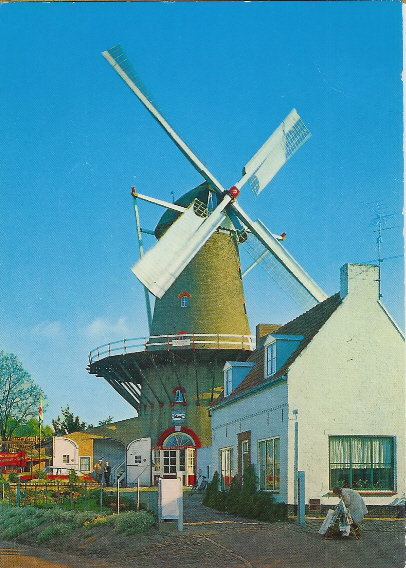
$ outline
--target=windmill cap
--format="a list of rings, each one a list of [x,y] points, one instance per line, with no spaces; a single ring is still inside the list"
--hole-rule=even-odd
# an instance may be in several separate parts
[[[208,182],[205,182],[186,193],[174,202],[175,204],[187,207],[197,198],[204,203],[208,203],[209,194],[210,192],[220,194],[218,190]],[[161,238],[171,225],[179,217],[180,213],[170,209],[167,209],[160,219],[155,229],[155,235],[157,239]]]

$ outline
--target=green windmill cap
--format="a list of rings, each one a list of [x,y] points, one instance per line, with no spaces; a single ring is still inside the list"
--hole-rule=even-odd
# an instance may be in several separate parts
[[[210,193],[220,195],[220,192],[212,185],[208,182],[205,182],[188,192],[175,201],[175,204],[188,207],[196,198],[206,204],[208,203],[209,195]],[[170,209],[167,209],[160,219],[155,229],[155,235],[157,239],[161,238],[174,221],[179,217],[180,213]]]

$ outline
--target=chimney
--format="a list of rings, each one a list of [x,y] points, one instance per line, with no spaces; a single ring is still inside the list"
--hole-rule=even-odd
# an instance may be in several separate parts
[[[351,296],[356,295],[360,296],[365,300],[369,299],[375,301],[379,300],[379,271],[378,266],[365,264],[346,264],[341,267],[340,276],[340,289],[341,299],[349,295]]]
[[[258,347],[261,338],[275,331],[282,326],[279,324],[257,324],[256,329],[256,344]]]

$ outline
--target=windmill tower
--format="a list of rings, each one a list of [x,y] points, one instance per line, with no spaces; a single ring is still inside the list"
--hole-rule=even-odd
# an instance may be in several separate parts
[[[161,298],[156,300],[152,324],[151,335],[172,334],[186,334],[192,332],[196,334],[232,334],[244,336],[250,333],[244,297],[236,232],[230,223],[224,223],[223,227],[213,234]],[[195,200],[206,205],[211,201],[214,190],[206,181],[180,198],[176,203],[187,207]],[[155,230],[156,237],[160,240],[176,218],[173,211],[167,210],[161,218]]]
[[[211,437],[209,409],[223,385],[223,367],[226,361],[237,361],[244,365],[255,344],[250,334],[244,298],[238,245],[247,246],[255,264],[260,263],[282,287],[300,295],[310,306],[327,298],[324,293],[281,244],[282,237],[272,234],[260,220],[254,221],[238,206],[237,198],[243,185],[248,181],[257,195],[267,185],[280,168],[310,135],[294,109],[243,169],[243,177],[227,191],[182,140],[140,88],[138,78],[120,46],[116,46],[103,55],[205,180],[201,185],[185,194],[174,204],[133,192],[133,198],[153,202],[166,208],[154,232],[158,242],[144,254],[132,269],[145,288],[156,297],[149,338],[140,344],[133,340],[126,340],[91,351],[89,372],[102,377],[139,412],[134,425],[134,437],[150,437],[154,455],[151,482],[161,475],[170,475],[183,472],[185,484],[193,483],[196,470],[196,452],[210,445]]]

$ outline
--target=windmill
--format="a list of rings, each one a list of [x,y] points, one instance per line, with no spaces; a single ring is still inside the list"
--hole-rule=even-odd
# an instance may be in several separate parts
[[[310,135],[296,111],[292,111],[260,149],[244,167],[241,179],[227,191],[172,128],[147,95],[121,47],[116,46],[102,54],[165,131],[183,154],[204,179],[202,183],[171,203],[133,191],[140,257],[132,270],[144,286],[150,327],[149,337],[115,342],[93,350],[89,357],[89,372],[104,379],[137,410],[137,416],[131,426],[134,438],[151,438],[155,466],[150,479],[183,471],[185,484],[193,484],[198,465],[203,468],[209,454],[199,450],[211,445],[210,409],[224,385],[224,364],[231,360],[247,373],[252,364],[248,360],[256,345],[250,332],[244,296],[238,246],[246,247],[253,260],[246,273],[257,264],[263,266],[280,285],[308,307],[327,298],[324,293],[282,245],[283,235],[273,235],[262,222],[251,220],[238,204],[237,197],[245,183],[250,185],[255,194],[259,194],[282,166]],[[165,208],[154,232],[158,242],[144,253],[137,203],[138,198]],[[148,309],[150,292],[155,296],[153,317]]]
[[[139,280],[158,299],[162,297],[214,233],[231,222],[241,243],[245,242],[254,261],[246,272],[259,262],[279,285],[291,293],[292,297],[308,307],[325,300],[327,296],[292,256],[280,242],[283,238],[272,234],[260,220],[253,221],[238,204],[237,199],[241,189],[247,182],[257,196],[264,189],[283,165],[309,137],[310,133],[294,109],[244,167],[241,179],[227,191],[174,130],[154,105],[145,92],[132,66],[121,46],[117,45],[102,54],[165,131],[183,154],[205,180],[210,189],[207,202],[196,199],[186,206],[182,207],[134,193],[134,197],[157,203],[177,212],[177,217],[155,245],[144,254],[132,269]]]

